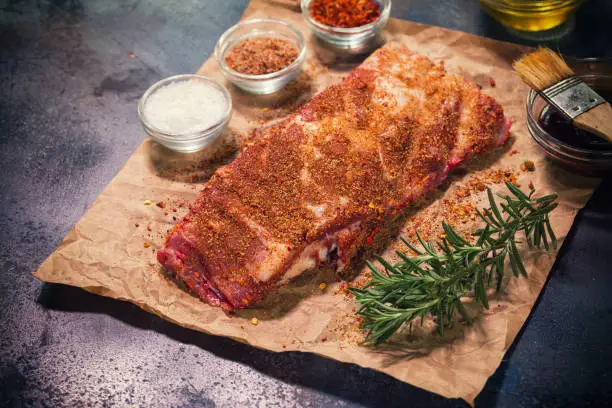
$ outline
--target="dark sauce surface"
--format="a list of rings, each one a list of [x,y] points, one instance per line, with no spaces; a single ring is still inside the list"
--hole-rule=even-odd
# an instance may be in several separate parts
[[[601,151],[612,151],[612,145],[603,139],[589,132],[577,128],[567,119],[554,108],[547,106],[543,110],[540,116],[539,121],[540,126],[549,134],[559,140],[574,147],[585,149]],[[595,89],[606,101],[612,101],[612,90],[603,90]]]

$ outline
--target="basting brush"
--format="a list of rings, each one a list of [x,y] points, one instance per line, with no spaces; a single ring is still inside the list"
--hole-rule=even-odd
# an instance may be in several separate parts
[[[513,63],[513,67],[524,82],[537,92],[551,105],[573,122],[574,126],[590,132],[603,138],[612,143],[612,106],[578,77],[558,54],[547,48],[540,47],[537,51],[522,57]]]

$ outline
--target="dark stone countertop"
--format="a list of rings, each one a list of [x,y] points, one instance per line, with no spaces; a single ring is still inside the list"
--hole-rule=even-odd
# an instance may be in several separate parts
[[[144,138],[136,113],[136,102],[148,85],[168,75],[195,71],[211,52],[219,35],[239,19],[247,0],[203,1],[118,0],[113,2],[70,0],[3,0],[0,4],[0,274],[0,406],[217,406],[221,407],[362,406],[463,406],[463,402],[447,400],[375,372],[303,353],[273,353],[177,327],[132,305],[95,296],[76,288],[40,283],[30,274],[55,248]],[[609,374],[612,361],[612,273],[612,252],[607,248],[612,236],[612,178],[604,179],[588,206],[579,215],[538,304],[523,331],[476,402],[481,406],[601,406],[612,400],[612,379]],[[516,42],[526,42],[512,36],[482,12],[476,0],[406,1],[395,0],[393,16]],[[573,32],[551,45],[575,56],[612,56],[612,1],[590,0],[578,11]]]

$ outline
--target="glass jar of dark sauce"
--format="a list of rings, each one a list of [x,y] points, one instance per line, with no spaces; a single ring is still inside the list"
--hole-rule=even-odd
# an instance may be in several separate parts
[[[530,90],[527,97],[527,127],[534,141],[540,146],[547,157],[557,165],[573,173],[589,176],[600,177],[607,174],[612,174],[612,144],[588,132],[576,128],[556,110],[550,107],[544,99],[534,91]],[[569,59],[568,63],[576,75],[609,102],[612,102],[612,59],[591,58],[581,59]]]
[[[612,144],[601,138],[587,131],[575,127],[570,120],[565,117],[557,110],[550,106],[545,106],[538,119],[539,125],[549,134],[558,140],[574,147],[584,149],[599,151],[612,151]],[[612,91],[606,91],[598,90],[598,92],[606,101],[612,101]]]

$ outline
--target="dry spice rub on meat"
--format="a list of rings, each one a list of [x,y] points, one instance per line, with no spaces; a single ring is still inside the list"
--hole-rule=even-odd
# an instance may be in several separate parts
[[[511,123],[504,117],[502,107],[463,77],[446,73],[442,67],[396,43],[389,43],[374,53],[342,82],[321,92],[284,122],[266,130],[262,137],[250,144],[232,163],[217,170],[187,215],[169,234],[165,248],[157,253],[159,262],[169,269],[205,302],[232,310],[251,306],[275,287],[322,263],[331,263],[341,270],[356,256],[367,238],[388,219],[421,195],[439,185],[453,168],[472,155],[505,143]]]

